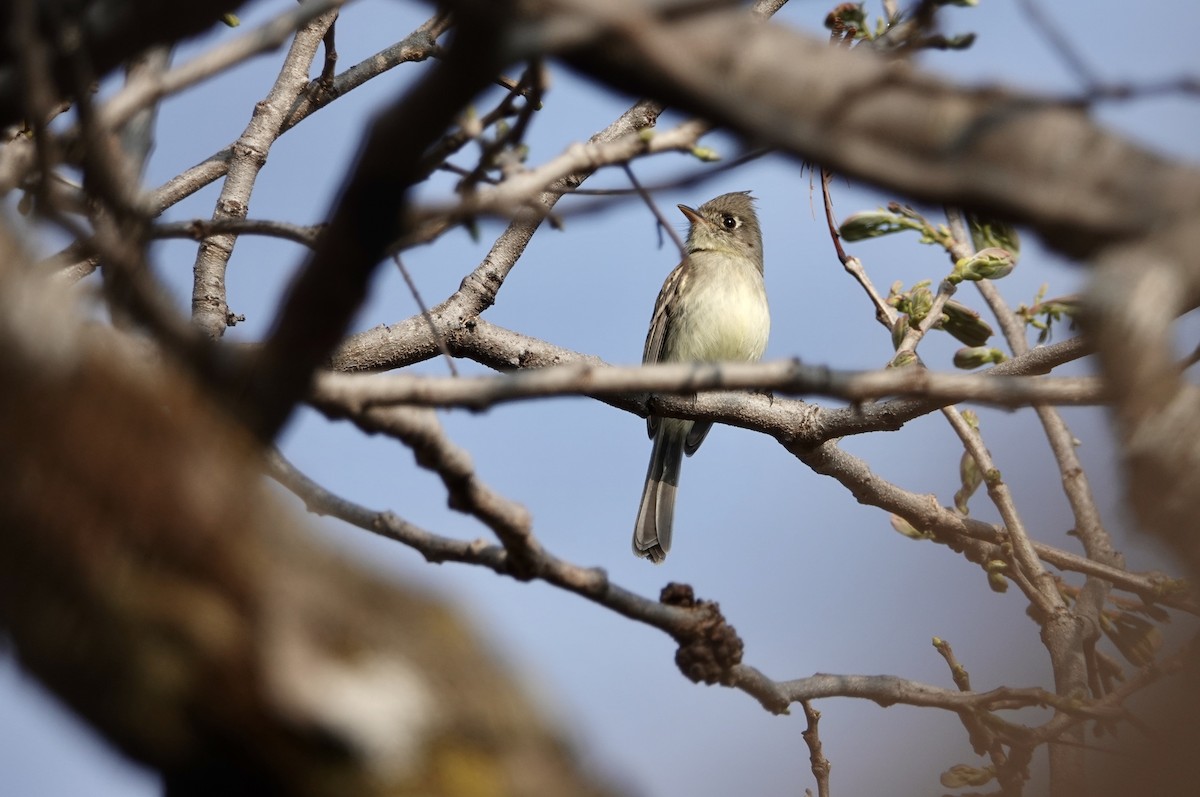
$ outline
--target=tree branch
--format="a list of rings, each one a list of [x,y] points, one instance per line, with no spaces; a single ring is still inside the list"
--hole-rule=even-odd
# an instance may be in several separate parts
[[[239,402],[243,416],[262,439],[273,439],[306,389],[314,368],[332,352],[364,297],[372,274],[391,242],[404,236],[403,208],[408,190],[419,175],[420,155],[499,69],[498,50],[504,39],[503,33],[461,24],[449,53],[404,98],[377,118],[312,257],[294,281],[246,384],[248,390]]]
[[[1104,403],[1100,380],[1088,377],[1027,377],[978,374],[938,373],[916,368],[846,371],[802,364],[798,359],[759,363],[688,363],[633,366],[605,366],[581,363],[527,369],[507,375],[448,378],[408,374],[366,375],[326,372],[317,376],[316,394],[360,407],[405,404],[439,407],[464,407],[477,410],[517,400],[576,395],[607,397],[628,393],[667,393],[681,395],[720,390],[770,390],[791,395],[826,396],[857,402],[892,396],[917,397],[946,405],[966,401],[1014,407],[1038,403],[1081,405]]]

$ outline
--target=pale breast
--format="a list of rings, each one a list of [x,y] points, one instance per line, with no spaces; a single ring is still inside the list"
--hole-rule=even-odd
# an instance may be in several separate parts
[[[766,346],[770,325],[769,313],[762,276],[752,264],[743,260],[732,260],[728,255],[710,252],[699,252],[692,255],[695,273],[691,274],[686,289],[679,298],[682,312],[673,313],[662,357],[666,361],[754,361],[760,358]]]

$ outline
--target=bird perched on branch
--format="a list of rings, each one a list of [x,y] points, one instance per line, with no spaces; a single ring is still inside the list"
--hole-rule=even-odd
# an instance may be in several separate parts
[[[683,204],[678,206],[690,223],[684,258],[668,276],[657,298],[643,353],[643,363],[682,362],[754,361],[761,359],[769,337],[770,319],[763,278],[763,256],[761,231],[750,192],[736,192],[721,195],[694,209]],[[682,457],[698,450],[712,423],[650,416],[646,422],[653,447],[633,536],[633,552],[656,563],[662,562],[671,546],[674,508]]]

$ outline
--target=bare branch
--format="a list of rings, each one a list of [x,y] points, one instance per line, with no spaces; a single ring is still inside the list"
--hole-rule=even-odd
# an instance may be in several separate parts
[[[452,561],[483,566],[501,575],[538,578],[630,618],[665,631],[684,644],[708,622],[703,601],[690,608],[646,599],[612,584],[600,569],[585,569],[556,558],[539,545],[526,549],[532,570],[511,571],[511,561],[504,548],[480,542],[457,541],[427,532],[397,518],[394,514],[366,509],[331,493],[306,478],[276,453],[270,461],[273,475],[303,498],[311,511],[338,517],[365,530],[386,535],[418,550],[432,561]],[[1082,718],[1113,718],[1121,715],[1115,701],[1109,700],[1101,706],[1067,699],[1038,688],[999,688],[983,693],[946,689],[892,676],[818,675],[791,681],[773,681],[751,666],[735,662],[718,681],[751,694],[769,711],[785,714],[792,703],[831,697],[855,697],[886,705],[901,704],[940,708],[962,713],[1045,705],[1057,706]]]
[[[1007,406],[1021,406],[1036,403],[1071,404],[1100,404],[1105,400],[1100,381],[1090,377],[1035,378],[934,372],[917,368],[886,369],[873,371],[839,371],[790,360],[761,363],[671,363],[627,367],[599,366],[583,363],[524,370],[515,374],[452,379],[408,374],[368,375],[325,373],[318,378],[318,395],[359,406],[401,404],[480,409],[515,400],[571,395],[610,396],[625,393],[650,392],[686,395],[704,391],[727,390],[772,390],[791,395],[821,395],[857,402],[889,396],[914,396],[944,403],[971,401]]]
[[[502,542],[507,553],[510,572],[523,580],[530,578],[541,545],[532,537],[532,518],[524,507],[501,496],[477,478],[469,453],[455,445],[446,437],[434,412],[424,408],[398,407],[374,408],[361,411],[331,397],[317,403],[317,407],[333,418],[348,418],[367,433],[384,433],[401,441],[413,450],[418,464],[439,474],[447,490],[451,508],[468,513],[485,523]]]
[[[332,352],[362,301],[376,267],[391,242],[404,236],[406,192],[418,177],[421,153],[457,116],[469,100],[492,79],[499,66],[496,57],[504,37],[493,30],[463,24],[446,59],[438,63],[402,100],[376,118],[352,173],[313,254],[292,285],[251,374],[241,410],[263,439],[270,439],[277,433],[308,386],[313,369]]]
[[[237,218],[222,218],[218,219],[194,219],[189,221],[157,224],[148,231],[151,238],[188,238],[199,241],[217,234],[244,235],[260,235],[274,237],[295,242],[310,248],[314,246],[321,230],[320,226],[307,226],[272,220]]]
[[[256,104],[250,122],[233,147],[233,155],[213,215],[213,220],[244,219],[248,213],[251,195],[259,172],[266,162],[271,147],[280,134],[285,119],[296,99],[309,84],[309,70],[327,30],[336,18],[337,11],[327,11],[306,25],[297,33],[277,79],[265,98]],[[218,338],[236,321],[227,303],[225,272],[236,242],[236,235],[224,234],[205,238],[198,249],[193,270],[192,311],[193,322],[212,338]]]
[[[807,729],[801,733],[810,752],[810,765],[818,786],[818,797],[829,797],[829,779],[831,768],[830,762],[824,755],[818,729],[821,713],[814,708],[809,701],[802,701],[802,706],[807,722]]]
[[[402,40],[351,67],[336,77],[330,86],[322,90],[302,95],[289,113],[280,131],[284,133],[318,110],[368,81],[401,64],[423,61],[440,50],[435,39],[445,31],[447,24],[445,18],[439,15],[428,20]],[[161,212],[224,176],[228,170],[234,147],[231,143],[170,180],[150,194],[150,199],[157,211]]]
[[[1012,552],[1012,560],[1015,570],[1008,573],[1021,587],[1037,611],[1034,618],[1043,627],[1057,614],[1066,612],[1066,605],[1052,577],[1043,567],[1000,471],[996,467],[977,429],[968,424],[955,407],[947,407],[942,411],[979,468],[989,495],[1001,516]]]

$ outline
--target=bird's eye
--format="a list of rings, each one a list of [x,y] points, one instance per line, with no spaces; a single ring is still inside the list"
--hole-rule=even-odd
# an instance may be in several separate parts
[[[724,227],[729,230],[737,229],[739,222],[735,216],[728,214],[722,216],[722,222]]]

